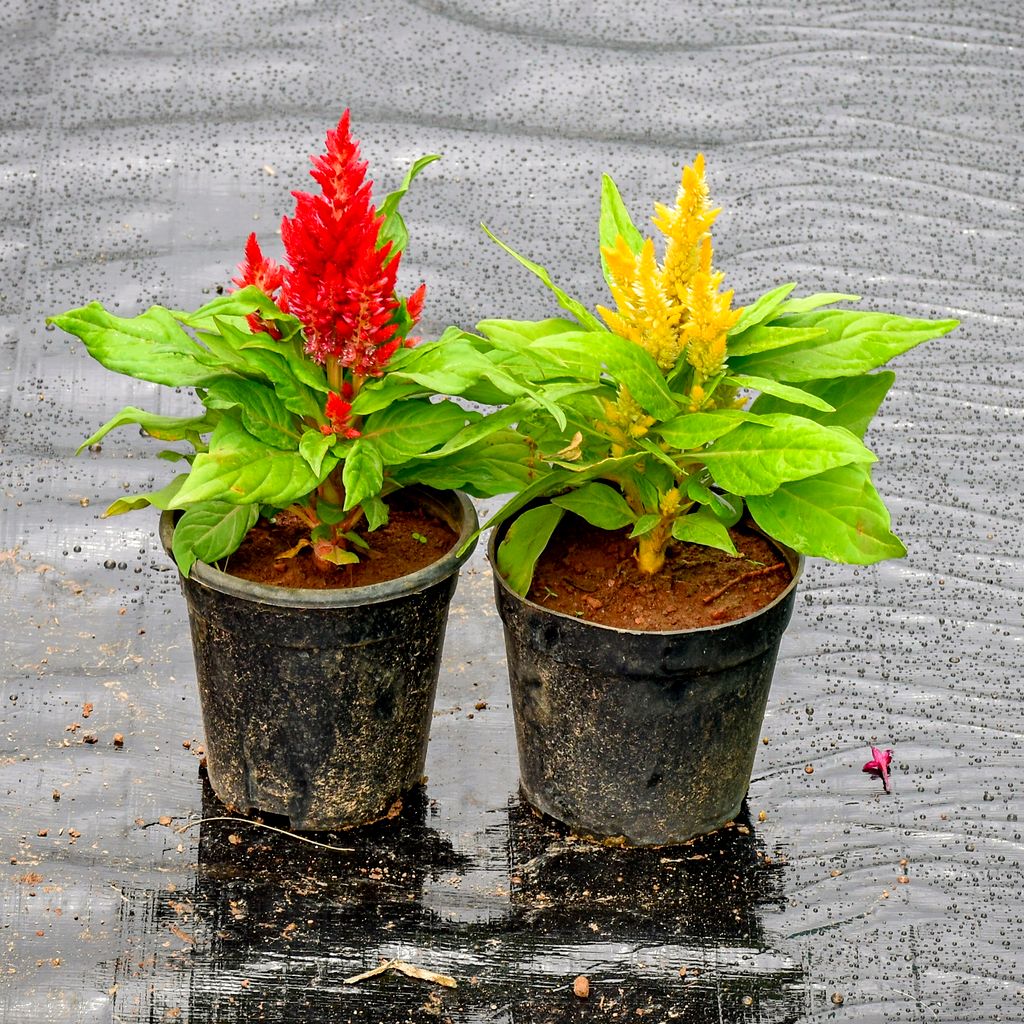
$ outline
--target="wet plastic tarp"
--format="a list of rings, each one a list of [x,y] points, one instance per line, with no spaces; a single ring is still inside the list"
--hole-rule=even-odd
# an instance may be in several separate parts
[[[582,2],[438,0],[334,3],[9,3],[0,15],[6,63],[0,109],[0,353],[2,405],[0,775],[0,1023],[271,1021],[1012,1021],[1024,1017],[1022,884],[1022,561],[1022,30],[1013,2]],[[898,359],[899,378],[868,439],[881,458],[874,475],[910,552],[906,559],[863,570],[810,562],[774,682],[744,821],[695,847],[643,852],[594,849],[538,821],[520,805],[502,647],[485,559],[477,551],[455,597],[423,790],[396,821],[325,841],[351,850],[322,850],[243,823],[198,820],[223,815],[200,779],[201,730],[183,602],[150,513],[100,520],[108,503],[168,475],[152,444],[128,429],[75,459],[77,444],[124,404],[183,411],[194,400],[105,372],[43,318],[96,297],[126,314],[156,302],[191,309],[229,280],[251,229],[278,255],[277,227],[326,132],[347,105],[383,195],[421,152],[440,152],[404,203],[413,240],[402,266],[403,285],[429,284],[424,335],[491,316],[554,316],[551,296],[478,230],[482,220],[588,304],[603,300],[595,237],[601,171],[612,173],[639,222],[654,200],[671,201],[681,163],[704,151],[717,204],[716,257],[740,303],[790,279],[807,291],[855,292],[883,310],[963,320],[960,330]],[[345,982],[393,958],[457,979],[454,990],[396,972]],[[872,743],[895,749],[893,794],[860,770]],[[579,974],[591,982],[586,1001],[571,991]]]

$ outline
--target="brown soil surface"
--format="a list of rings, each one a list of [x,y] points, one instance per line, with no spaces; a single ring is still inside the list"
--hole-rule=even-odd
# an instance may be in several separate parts
[[[309,536],[309,528],[295,517],[283,513],[278,515],[273,523],[261,519],[246,536],[240,548],[228,558],[225,572],[254,582],[297,588],[324,589],[358,587],[399,578],[435,562],[453,548],[458,536],[446,522],[396,495],[388,499],[389,522],[372,533],[356,530],[370,545],[370,550],[356,549],[361,559],[358,564],[339,566],[319,564],[308,547],[293,557],[281,559],[279,555],[295,546],[302,538]],[[426,538],[426,543],[416,538],[414,533]]]
[[[653,577],[641,573],[633,556],[637,542],[628,540],[628,531],[603,531],[591,526],[575,515],[565,515],[539,560],[528,598],[548,608],[597,623],[632,630],[665,631],[718,625],[751,614],[778,597],[793,577],[782,555],[759,533],[742,523],[730,531],[741,557],[735,558],[715,549],[686,543],[671,544],[664,568]]]

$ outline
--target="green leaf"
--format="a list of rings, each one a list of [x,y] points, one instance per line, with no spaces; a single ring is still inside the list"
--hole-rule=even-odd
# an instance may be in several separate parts
[[[686,413],[657,425],[654,429],[666,442],[679,451],[686,451],[714,441],[736,429],[741,423],[756,419],[750,412],[737,409],[723,409],[700,412]]]
[[[673,418],[679,413],[679,407],[654,359],[639,345],[604,330],[552,336],[536,343],[550,353],[558,353],[574,358],[583,372],[596,361],[600,361],[614,380],[628,389],[632,397],[649,413],[657,419],[664,420]]]
[[[325,400],[319,387],[310,387],[296,373],[291,364],[295,361],[303,367],[302,373],[323,384],[323,391],[327,391],[325,379],[319,369],[310,369],[313,364],[303,356],[298,356],[285,344],[280,346],[266,335],[254,335],[236,328],[223,319],[215,318],[215,324],[220,336],[229,346],[240,363],[232,365],[238,373],[263,379],[273,385],[274,392],[287,409],[299,416],[325,423],[323,411]],[[212,335],[203,334],[206,343],[211,344]]]
[[[728,333],[732,336],[741,334],[749,328],[761,323],[771,317],[795,288],[796,283],[786,283],[766,293],[744,308],[738,320]]]
[[[182,508],[202,502],[217,500],[237,504],[266,504],[281,508],[293,501],[310,493],[321,481],[297,450],[287,451],[267,445],[251,435],[238,420],[226,415],[211,434],[209,452],[197,454],[187,481],[170,507]]]
[[[623,238],[632,253],[637,254],[643,246],[643,238],[635,226],[625,205],[615,182],[607,173],[602,176],[602,185],[599,230],[599,240],[601,248],[608,247],[614,248],[619,237]],[[601,252],[601,264],[605,279],[611,284],[611,278],[603,252]]]
[[[496,369],[489,359],[465,340],[460,338],[449,341],[442,346],[435,342],[428,342],[400,352],[405,357],[393,360],[389,366],[385,381],[413,381],[423,388],[445,395],[458,395]],[[359,414],[365,413],[361,392],[353,403],[353,412]]]
[[[735,556],[738,552],[727,529],[709,509],[702,507],[696,511],[679,517],[674,520],[672,528],[672,535],[677,541],[692,543],[714,548]]]
[[[391,479],[403,486],[419,483],[428,485],[440,490],[461,489],[474,496],[483,498],[524,491],[536,477],[532,463],[535,455],[522,436],[506,430],[497,432],[470,446],[445,456],[428,460],[411,460],[404,465],[393,469]]]
[[[580,332],[579,324],[563,318],[550,318],[539,321],[488,320],[479,322],[477,328],[486,338],[486,342],[493,350],[487,353],[489,359],[504,370],[518,379],[540,382],[564,375],[565,365],[561,359],[551,357],[544,347],[532,343],[551,336]],[[475,335],[464,335],[468,338],[476,340]]]
[[[724,378],[724,385],[752,389],[784,400],[788,403],[807,407],[820,412],[830,413],[834,411],[834,407],[820,397],[812,393],[765,378],[741,374],[734,374]]]
[[[586,484],[565,494],[551,499],[552,504],[575,513],[596,527],[609,530],[619,529],[634,522],[636,517],[619,491],[606,484],[595,481]]]
[[[645,464],[641,464],[636,467],[632,467],[622,472],[619,477],[623,485],[627,485],[633,488],[639,496],[640,507],[650,510],[660,510],[660,505],[662,494],[654,484],[646,472],[641,472],[640,468],[645,468]]]
[[[824,328],[818,327],[801,328],[781,326],[773,324],[759,324],[749,328],[739,335],[731,336],[727,339],[727,357],[730,361],[735,358],[778,349],[825,337],[827,332]]]
[[[857,295],[838,293],[817,293],[804,297],[791,298],[780,306],[775,315],[809,312],[818,308],[842,302],[844,303],[860,301],[861,297]]]
[[[809,477],[842,465],[875,462],[875,457],[853,434],[842,428],[825,426],[804,417],[779,413],[761,416],[754,422],[741,423],[734,431],[719,439],[699,454],[717,484],[726,491],[742,496],[769,494],[784,483]]]
[[[168,310],[156,305],[134,318],[119,318],[108,312],[98,303],[94,303],[58,316],[49,317],[47,321],[80,338],[94,358],[108,369],[142,380],[175,387],[202,386],[223,375],[224,371],[212,355],[199,346],[182,328]]]
[[[213,323],[215,317],[230,317],[243,318],[254,312],[260,312],[267,320],[280,320],[291,319],[279,309],[270,297],[255,285],[249,285],[242,289],[217,297],[193,312],[173,311],[172,315],[178,320],[195,329],[208,329]]]
[[[904,546],[890,530],[890,516],[872,483],[868,467],[861,465],[850,465],[837,468],[807,479],[782,485],[772,494],[748,497],[747,504],[752,518],[767,534],[806,555],[823,557],[842,563],[867,564],[907,554]]]
[[[329,502],[325,499],[318,497],[316,503],[316,516],[322,523],[329,526],[336,525],[344,520],[346,514],[344,509],[340,506]]]
[[[102,519],[151,506],[155,507],[163,511],[171,507],[174,498],[186,480],[188,475],[183,474],[176,477],[165,487],[153,492],[117,499],[102,513]]]
[[[515,352],[515,360],[509,359],[502,364],[525,373],[529,379],[543,381],[566,378],[576,379],[581,378],[598,381],[604,368],[603,359],[591,349],[590,340],[600,333],[581,329],[577,324],[568,331],[541,334],[530,340],[523,339],[525,347],[518,347]],[[554,324],[561,321],[547,321]]]
[[[210,408],[219,409],[238,408],[242,423],[250,434],[266,444],[285,450],[294,450],[299,439],[299,429],[294,416],[279,399],[271,386],[257,381],[225,377],[210,384],[205,402]]]
[[[410,399],[393,405],[367,417],[362,428],[362,436],[374,442],[384,465],[400,464],[410,458],[441,447],[464,427],[467,422],[481,418],[478,413],[468,411],[451,401],[431,402],[425,399]]]
[[[386,524],[388,520],[388,508],[380,497],[372,496],[365,499],[361,505],[367,521],[367,530],[371,532]]]
[[[400,379],[389,372],[381,378],[367,382],[352,402],[352,415],[357,416],[365,416],[385,408],[394,403],[413,396],[424,394],[429,390],[415,381]]]
[[[519,487],[510,499],[483,524],[482,530],[498,525],[527,505],[535,498],[549,496],[569,488],[578,488],[590,480],[599,479],[612,480],[628,471],[647,455],[641,451],[624,456],[602,459],[589,464],[574,463],[564,467],[559,467],[543,472],[542,467],[531,465],[527,467],[529,482]]]
[[[172,540],[172,552],[183,576],[187,577],[196,559],[211,564],[235,551],[259,517],[259,507],[254,505],[242,506],[224,502],[210,501],[191,506],[177,521]]]
[[[215,414],[196,417],[172,417],[155,414],[130,406],[124,408],[108,421],[80,445],[76,452],[78,454],[101,439],[110,431],[120,426],[136,424],[148,435],[164,441],[174,441],[192,438],[213,429],[219,417]]]
[[[783,326],[799,328],[825,328],[826,333],[822,338],[793,345],[779,350],[730,359],[730,369],[735,373],[755,375],[783,381],[798,382],[827,378],[856,376],[877,368],[896,356],[923,342],[946,334],[958,325],[958,321],[912,319],[884,313],[837,310],[783,316],[777,323]]]
[[[886,370],[863,376],[804,382],[802,392],[815,394],[833,407],[833,411],[817,413],[798,409],[782,399],[765,394],[760,395],[751,406],[750,411],[758,414],[779,412],[796,413],[824,424],[845,427],[858,437],[863,438],[869,424],[895,380],[895,372]]]
[[[474,418],[466,425],[450,436],[441,448],[423,453],[419,456],[425,459],[442,460],[463,449],[468,448],[496,433],[504,431],[520,420],[524,411],[533,408],[533,403],[527,399],[523,399],[482,417],[474,414]]]
[[[335,435],[324,435],[320,430],[306,429],[299,440],[298,451],[305,460],[314,474],[320,478],[324,459],[335,443]]]
[[[696,477],[691,477],[687,483],[686,492],[688,498],[708,508],[721,523],[728,528],[734,526],[742,517],[744,504],[743,499],[735,495],[720,493],[709,488]]]
[[[630,539],[638,538],[651,532],[661,521],[662,517],[658,514],[651,513],[640,516],[636,521],[632,530],[629,535]]]
[[[481,225],[486,234],[502,248],[520,263],[536,275],[554,294],[560,306],[572,315],[585,327],[591,330],[600,331],[604,329],[600,321],[579,302],[571,297],[560,288],[554,284],[547,269],[519,254],[495,236],[485,225]]]
[[[247,336],[240,346],[240,353],[248,359],[253,351],[267,351],[283,359],[289,373],[288,380],[295,379],[313,390],[325,395],[330,391],[324,368],[306,354],[301,337],[297,335],[288,339],[275,339],[265,333],[255,333]],[[259,365],[263,373],[268,365],[265,361],[260,361]]]
[[[401,379],[408,377],[445,394],[458,394],[485,404],[498,404],[536,393],[535,384],[560,373],[563,367],[555,360],[547,358],[543,350],[527,350],[528,340],[522,337],[506,345],[450,327],[439,340],[398,351],[389,366],[388,378]],[[354,404],[355,412],[363,412],[361,393]],[[561,414],[553,407],[550,411],[557,419]]]
[[[404,220],[398,210],[399,203],[408,191],[412,182],[422,169],[441,158],[439,154],[429,154],[420,157],[411,165],[400,187],[386,196],[378,211],[384,218],[378,237],[378,249],[388,242],[392,243],[391,253],[395,254],[404,250],[408,243],[408,232]]]
[[[369,550],[370,546],[361,536],[353,531],[347,531],[342,534],[343,538],[363,550]]]
[[[379,496],[383,485],[383,460],[379,449],[372,440],[362,437],[356,440],[344,462],[342,480],[345,491],[344,509],[347,511],[361,504],[368,498]]]
[[[635,439],[636,443],[661,463],[658,467],[647,465],[648,474],[652,476],[660,472],[662,468],[667,469],[670,475],[667,487],[672,486],[675,480],[680,474],[680,468],[668,453],[667,453],[648,436],[644,436]]]
[[[318,552],[318,557],[333,564],[338,565],[357,564],[360,560],[358,555],[354,552],[350,550],[338,547],[333,547],[329,550],[324,552]]]
[[[496,552],[497,569],[513,591],[521,596],[525,596],[531,585],[537,560],[545,548],[564,513],[563,509],[550,504],[545,504],[522,513],[511,525]]]
[[[517,351],[524,350],[534,341],[554,335],[576,332],[580,329],[578,323],[562,318],[550,318],[538,321],[524,321],[491,319],[479,322],[475,328],[498,346],[508,346]]]

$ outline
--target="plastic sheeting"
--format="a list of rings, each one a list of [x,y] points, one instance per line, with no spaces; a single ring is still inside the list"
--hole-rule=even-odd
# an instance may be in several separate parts
[[[8,65],[0,105],[0,349],[2,412],[0,779],[0,1022],[377,1020],[1010,1021],[1024,1006],[1021,891],[1022,633],[1021,28],[1014,4],[931,2],[533,2],[444,0],[332,3],[13,3],[0,16]],[[167,474],[154,445],[125,430],[75,459],[77,444],[124,404],[183,411],[191,399],[102,371],[73,340],[43,328],[43,317],[97,297],[127,314],[155,302],[190,309],[228,281],[251,229],[277,254],[276,228],[326,131],[348,105],[382,195],[421,152],[440,152],[403,205],[412,233],[402,284],[429,283],[424,334],[491,316],[545,317],[556,309],[543,288],[482,235],[481,219],[588,304],[603,298],[595,235],[601,171],[612,173],[639,222],[654,200],[671,200],[681,163],[704,151],[717,204],[716,257],[741,303],[777,283],[865,295],[865,304],[910,315],[960,317],[962,328],[897,360],[899,378],[868,438],[881,458],[874,477],[911,552],[905,560],[865,569],[810,563],[775,679],[743,826],[691,848],[640,853],[589,848],[537,821],[519,805],[501,637],[480,552],[463,575],[449,629],[424,790],[394,823],[333,840],[353,852],[323,851],[238,822],[189,823],[220,813],[197,774],[202,738],[183,603],[150,514],[100,520],[106,504]],[[454,991],[394,973],[347,985],[344,981],[393,957],[457,978]],[[893,795],[860,770],[872,743],[895,749]],[[591,980],[586,1002],[572,994],[576,974]]]

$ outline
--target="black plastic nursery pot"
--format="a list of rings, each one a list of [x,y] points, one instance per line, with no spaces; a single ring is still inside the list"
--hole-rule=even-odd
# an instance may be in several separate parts
[[[456,588],[459,569],[473,549],[455,553],[477,529],[477,517],[471,501],[459,491],[437,492],[423,488],[423,503],[451,525],[459,537],[445,556],[420,570],[392,581],[348,589],[295,589],[249,582],[198,561],[181,585],[187,603],[206,742],[207,769],[212,788],[222,802],[240,812],[258,811],[286,816],[294,829],[328,830],[366,823],[386,815],[397,799],[422,779],[449,604]],[[161,542],[170,553],[174,517],[165,511],[160,520]]]
[[[613,628],[546,609],[512,591],[495,569],[494,584],[497,607],[503,623],[523,796],[537,809],[568,826],[579,835],[643,845],[676,844],[711,831],[736,818],[747,792],[781,637],[791,617],[803,557],[775,543],[791,569],[792,581],[775,600],[752,615],[716,626],[676,631],[650,632]],[[492,566],[496,565],[495,551],[511,522],[492,532],[488,550]]]

